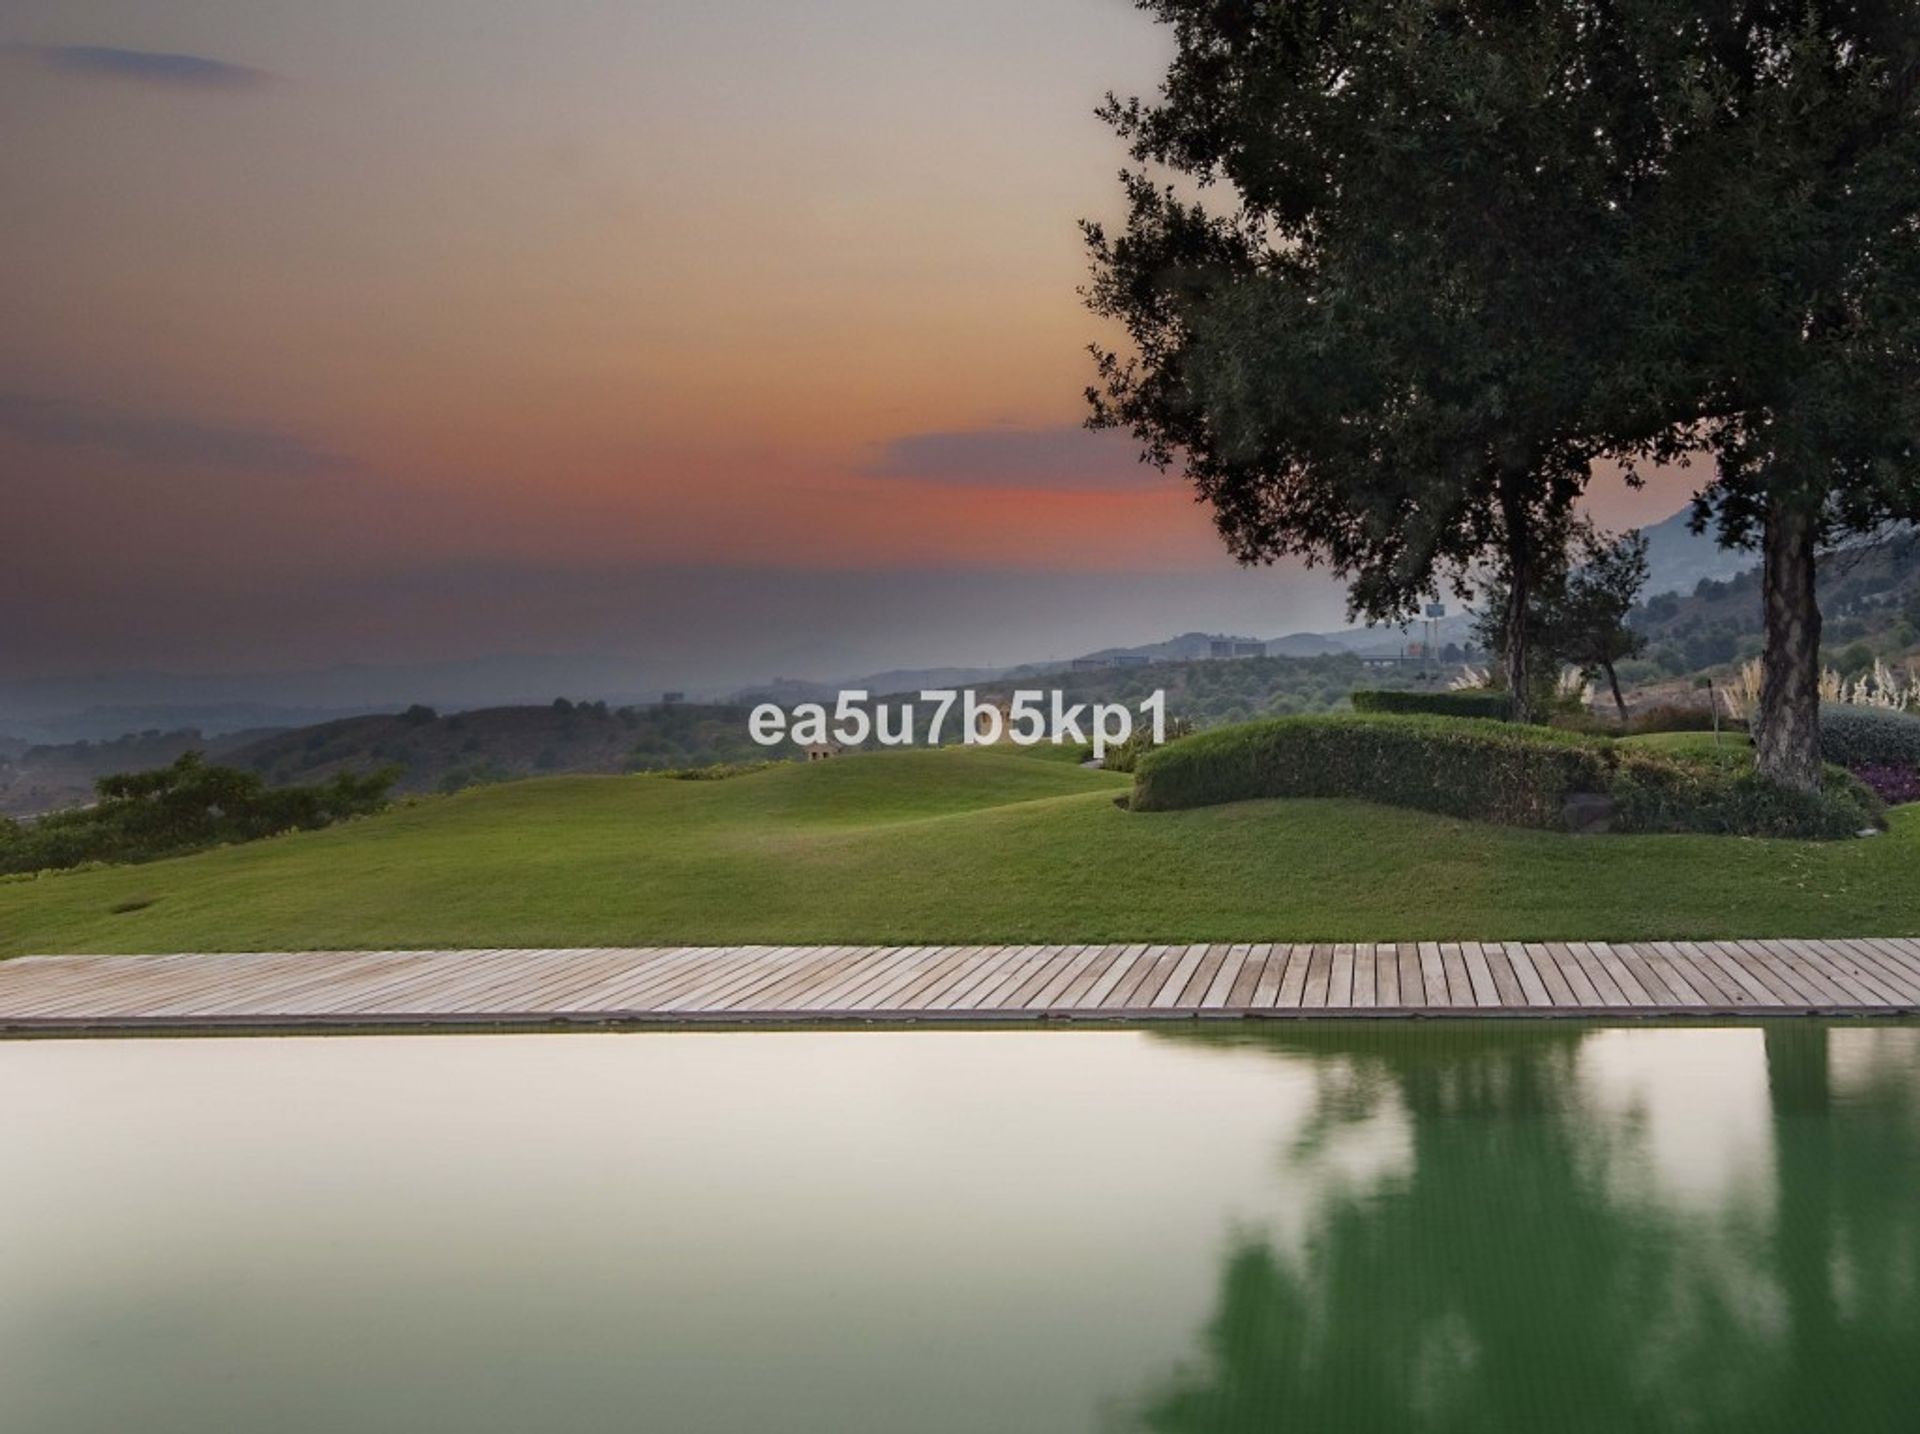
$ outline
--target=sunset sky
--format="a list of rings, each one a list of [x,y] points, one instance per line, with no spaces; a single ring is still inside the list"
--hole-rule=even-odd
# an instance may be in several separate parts
[[[1269,635],[1339,623],[1340,593],[1317,574],[1237,571],[1177,480],[1136,465],[1126,442],[1078,431],[1096,323],[1080,306],[1080,216],[1115,216],[1120,147],[1090,114],[1104,90],[1150,90],[1167,42],[1123,0],[583,0],[328,0],[15,0],[0,23],[0,264],[0,473],[7,512],[0,678],[141,668],[212,672],[561,652],[630,658],[637,688],[796,674],[830,678],[892,663],[1008,663],[1205,628]],[[1686,495],[1680,481],[1648,495],[1600,494],[1601,516],[1616,523],[1664,518]]]

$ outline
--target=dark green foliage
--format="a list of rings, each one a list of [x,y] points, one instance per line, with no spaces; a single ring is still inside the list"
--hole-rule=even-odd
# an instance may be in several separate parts
[[[1634,712],[1628,728],[1629,734],[1640,735],[1676,732],[1706,732],[1718,730],[1744,730],[1744,725],[1725,718],[1716,722],[1714,712],[1706,706],[1691,706],[1669,703]]]
[[[1144,757],[1136,774],[1132,805],[1138,811],[1168,810],[1264,797],[1355,798],[1462,818],[1553,830],[1566,827],[1565,804],[1575,794],[1604,794],[1617,802],[1613,830],[1633,832],[1694,832],[1826,838],[1849,835],[1879,822],[1879,803],[1862,787],[1839,773],[1820,794],[1790,792],[1742,770],[1633,751],[1603,739],[1518,724],[1436,717],[1359,716],[1268,720],[1204,733]]]
[[[440,794],[449,795],[477,786],[493,784],[511,779],[511,775],[495,766],[483,762],[470,767],[451,768],[441,776],[436,788]]]
[[[1866,786],[1838,767],[1827,769],[1821,789],[1811,792],[1785,787],[1749,768],[1731,769],[1713,764],[1660,758],[1650,754],[1622,752],[1608,789],[1617,807],[1615,830],[1634,832],[1689,832],[1756,837],[1839,839],[1882,825],[1884,805]]]
[[[1375,619],[1406,616],[1422,598],[1489,558],[1514,599],[1506,655],[1522,705],[1532,698],[1524,611],[1535,580],[1559,554],[1593,459],[1660,428],[1665,415],[1623,306],[1639,296],[1622,278],[1663,195],[1656,86],[1677,80],[1664,55],[1680,15],[1631,7],[1370,0],[1319,6],[1280,0],[1139,0],[1171,30],[1176,56],[1153,100],[1110,101],[1104,112],[1141,168],[1127,178],[1128,219],[1119,233],[1090,223],[1093,310],[1124,325],[1132,353],[1097,351],[1094,423],[1130,429],[1151,461],[1183,466],[1235,556],[1250,563],[1295,554],[1327,563],[1348,582],[1352,609]],[[1151,171],[1157,167],[1193,182],[1198,202]]]
[[[1885,766],[1920,766],[1920,715],[1841,703],[1827,703],[1820,708],[1820,735],[1823,760],[1846,767]]]
[[[1274,656],[1228,660],[1171,659],[1146,665],[1061,672],[980,685],[980,697],[1007,701],[1020,687],[1059,687],[1068,704],[1120,702],[1139,714],[1139,703],[1157,691],[1166,692],[1169,721],[1184,716],[1199,729],[1260,716],[1343,711],[1354,687],[1383,681],[1412,680],[1396,674],[1384,676],[1353,654],[1344,653],[1309,657]],[[895,694],[883,699],[893,704],[903,700],[907,694]],[[924,710],[918,730],[924,731]]]
[[[427,725],[436,721],[438,715],[434,708],[425,704],[416,703],[409,706],[401,715],[400,721],[412,726]]]
[[[1877,656],[1874,647],[1863,641],[1854,641],[1832,656],[1831,664],[1844,678],[1853,679],[1872,669]]]
[[[1920,27],[1911,4],[1853,0],[1752,0],[1743,4],[1675,7],[1693,23],[1672,28],[1685,83],[1666,87],[1656,108],[1668,134],[1668,214],[1647,225],[1634,280],[1643,297],[1633,306],[1650,355],[1664,358],[1667,385],[1681,397],[1674,425],[1649,447],[1658,454],[1712,452],[1716,479],[1697,497],[1697,520],[1717,522],[1723,540],[1739,545],[1757,537],[1765,557],[1762,591],[1766,633],[1756,729],[1760,769],[1793,786],[1820,782],[1818,699],[1822,615],[1812,577],[1821,546],[1920,514],[1920,301],[1920,127],[1914,112],[1920,77]]]
[[[1648,578],[1647,541],[1638,530],[1615,536],[1601,531],[1587,520],[1573,522],[1565,547],[1542,562],[1525,615],[1526,636],[1537,658],[1534,667],[1536,688],[1529,708],[1538,714],[1553,706],[1553,688],[1560,666],[1572,666],[1590,681],[1604,676],[1624,723],[1628,714],[1617,668],[1644,650],[1646,640],[1628,621]],[[1512,595],[1498,576],[1482,590],[1482,604],[1475,630],[1476,639],[1503,660],[1513,630]]]
[[[390,769],[367,775],[343,773],[320,785],[270,788],[257,773],[207,764],[198,752],[188,752],[165,768],[103,777],[96,783],[100,801],[90,807],[55,812],[29,823],[0,823],[0,873],[71,867],[82,863],[145,861],[220,844],[249,841],[289,831],[316,829],[348,817],[369,814],[384,807],[397,773]]]
[[[716,781],[751,774],[787,764],[784,759],[769,759],[760,761],[728,762],[673,769],[657,769],[647,774],[682,781]]]
[[[1557,827],[1567,795],[1603,789],[1605,762],[1601,747],[1575,735],[1499,722],[1442,717],[1358,716],[1276,719],[1209,731],[1144,759],[1137,772],[1132,805],[1142,811],[1201,806],[1256,797],[1352,797],[1472,819],[1543,828]]]
[[[1193,721],[1184,717],[1170,717],[1165,724],[1166,743],[1154,744],[1150,722],[1138,727],[1125,742],[1107,752],[1103,764],[1106,769],[1126,773],[1134,771],[1141,756],[1155,748],[1191,735],[1196,730]]]
[[[1628,715],[1618,676],[1618,664],[1638,656],[1645,648],[1644,636],[1630,625],[1629,617],[1648,579],[1647,541],[1638,530],[1610,538],[1589,527],[1581,535],[1579,560],[1549,597],[1549,649],[1591,679],[1604,674],[1624,722]]]
[[[1744,738],[1747,732],[1746,723],[1723,715],[1716,724],[1713,710],[1705,705],[1692,706],[1675,703],[1667,703],[1634,712],[1624,727],[1616,721],[1585,712],[1557,715],[1552,723],[1555,727],[1595,735],[1618,736],[1637,736],[1667,733],[1726,732]]]
[[[1513,706],[1510,696],[1503,692],[1472,690],[1431,692],[1423,691],[1360,690],[1352,693],[1352,706],[1359,713],[1409,715],[1421,714],[1502,721],[1512,721]]]
[[[754,742],[748,732],[748,710],[741,708],[687,704],[646,709],[639,713],[635,731],[622,724],[614,724],[612,730],[632,739],[623,762],[624,771],[673,770],[722,764],[733,765],[750,764],[792,751],[791,746],[773,751]]]

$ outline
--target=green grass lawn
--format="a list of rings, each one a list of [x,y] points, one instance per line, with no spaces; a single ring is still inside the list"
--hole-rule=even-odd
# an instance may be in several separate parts
[[[1920,806],[1895,811],[1888,835],[1836,844],[1685,836],[1575,838],[1339,801],[1261,801],[1172,813],[1132,814],[1113,804],[1128,779],[1007,751],[957,750],[862,755],[715,781],[573,776],[513,783],[420,802],[340,827],[144,865],[0,880],[0,953],[759,942],[944,942],[1176,940],[1601,939],[1920,933]]]
[[[1753,754],[1751,741],[1744,733],[1668,732],[1619,738],[1623,745],[1645,749],[1665,755],[1681,756],[1694,761],[1707,761],[1723,767],[1743,769],[1752,766]]]

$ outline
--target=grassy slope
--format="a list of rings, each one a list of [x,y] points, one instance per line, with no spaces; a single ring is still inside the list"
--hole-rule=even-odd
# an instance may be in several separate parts
[[[1255,802],[1178,813],[1130,814],[1112,803],[1127,779],[1011,753],[973,750],[865,755],[707,783],[631,777],[567,777],[511,784],[424,802],[344,827],[153,864],[0,882],[0,952],[699,943],[1499,938],[1570,939],[1912,933],[1920,930],[1920,807],[1896,812],[1889,836],[1837,845],[1691,837],[1581,838],[1506,829],[1345,802]]]

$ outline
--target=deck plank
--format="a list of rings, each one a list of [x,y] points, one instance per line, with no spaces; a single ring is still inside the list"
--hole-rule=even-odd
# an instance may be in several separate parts
[[[1847,960],[1874,976],[1880,986],[1899,1002],[1910,1003],[1920,999],[1920,957],[1908,956],[1900,950],[1898,942],[1825,940],[1808,943],[1816,949],[1834,958]]]
[[[1124,1005],[1124,998],[1139,980],[1145,966],[1150,965],[1152,946],[1145,944],[1135,944],[1121,948],[1119,956],[1108,971],[1087,994],[1085,1005],[1088,1010],[1103,1010],[1116,1003]]]
[[[1411,1009],[1423,1008],[1428,1004],[1424,984],[1424,969],[1417,947],[1411,943],[1401,943],[1396,946],[1396,953],[1402,1006]]]
[[[1224,1003],[1227,1008],[1244,1009],[1250,1007],[1272,948],[1271,944],[1264,943],[1245,946],[1245,955]]]
[[[1180,993],[1177,1004],[1184,1007],[1203,1008],[1205,995],[1225,960],[1229,946],[1211,943],[1204,948],[1199,962]]]
[[[1473,1004],[1480,1007],[1498,1007],[1501,1003],[1499,991],[1483,946],[1476,942],[1467,942],[1460,945],[1461,960],[1467,974]]]
[[[855,946],[642,947],[21,957],[0,964],[0,1029],[105,1031],[195,1024],[260,1028],[555,1020],[927,1018],[1032,1019],[1055,1015],[1160,1016],[1414,1012],[1442,1014],[1631,1010],[1643,1014],[1865,1012],[1910,1013],[1920,1008],[1920,938],[1603,942],[1257,943]]]
[[[1369,1010],[1377,1007],[1377,970],[1375,949],[1371,944],[1358,944],[1353,949],[1353,970],[1349,1005],[1355,1010]]]
[[[1503,944],[1513,974],[1522,994],[1522,1006],[1539,1009],[1552,1007],[1555,1003],[1531,952],[1525,943],[1509,942]]]
[[[1506,1009],[1521,1009],[1529,1004],[1519,982],[1504,945],[1489,942],[1481,947],[1482,957],[1490,971],[1497,994],[1497,1004]]]
[[[943,1011],[969,1008],[980,994],[995,987],[1031,953],[1039,949],[1033,946],[1011,946],[993,950],[977,969],[962,972],[957,978],[942,983],[923,1000],[923,1008],[930,1011]]]
[[[1310,948],[1305,985],[1302,998],[1303,1007],[1309,1009],[1323,1009],[1328,1006],[1333,964],[1332,946],[1322,943],[1315,943]]]
[[[1285,969],[1274,1003],[1276,1009],[1301,1009],[1312,956],[1312,946],[1293,943],[1287,947]]]
[[[1204,958],[1208,948],[1204,944],[1173,948],[1176,957],[1163,982],[1146,1003],[1151,1009],[1177,1008],[1183,991]]]
[[[1375,944],[1373,948],[1376,988],[1376,1006],[1393,1010],[1401,1005],[1400,973],[1397,949],[1392,945]]]
[[[1326,1005],[1337,1008],[1351,1008],[1353,1004],[1355,953],[1353,944],[1336,944],[1332,948],[1327,999]]]

